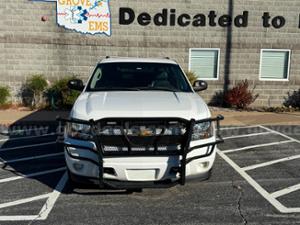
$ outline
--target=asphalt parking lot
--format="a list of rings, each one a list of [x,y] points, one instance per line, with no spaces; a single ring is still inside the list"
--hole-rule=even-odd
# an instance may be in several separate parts
[[[141,193],[129,193],[121,191],[103,191],[87,187],[73,189],[67,180],[62,149],[56,145],[55,127],[44,130],[38,124],[24,131],[21,127],[8,137],[4,132],[0,137],[0,224],[73,224],[131,224],[236,224],[300,224],[300,126],[276,126],[222,127],[222,133],[225,139],[225,143],[219,146],[218,155],[211,180],[203,182],[192,182],[184,186],[177,186],[170,189],[146,189]]]

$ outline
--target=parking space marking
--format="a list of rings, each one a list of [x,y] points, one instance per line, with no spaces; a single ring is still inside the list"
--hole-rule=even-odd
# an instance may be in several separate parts
[[[0,216],[0,221],[27,221],[40,220],[35,218],[37,218],[37,216],[35,215],[30,215],[28,216],[22,215],[18,216]]]
[[[52,192],[47,194],[34,197],[30,198],[23,199],[9,203],[3,203],[6,204],[6,207],[9,207],[39,200],[43,199],[48,198],[46,202],[41,209],[38,215],[24,215],[4,216],[0,216],[0,221],[29,221],[42,220],[46,220],[48,217],[61,193],[65,187],[68,180],[68,176],[66,171]]]
[[[288,161],[294,160],[295,159],[299,159],[300,157],[300,155],[296,155],[294,156],[288,157],[276,160],[270,161],[263,163],[253,165],[241,168],[245,171],[253,170],[255,169],[264,167],[272,165],[283,162]]]
[[[32,131],[45,131],[47,129],[48,131],[48,127],[47,126],[45,127],[36,128],[24,129],[17,129],[19,130],[12,129],[8,129],[8,128],[5,130],[0,132],[0,135],[6,135],[20,133],[28,133]],[[1,124],[0,127],[1,129]]]
[[[220,130],[229,130],[240,129],[255,128],[260,126],[256,125],[251,125],[253,126],[249,126],[237,127],[228,127],[220,128]]]
[[[287,188],[277,191],[271,194],[273,196],[271,197],[277,198],[284,195],[294,192],[298,190],[300,190],[300,184],[296,184],[298,185],[291,186]]]
[[[222,158],[238,172],[253,188],[281,213],[300,213],[300,208],[289,208],[283,205],[277,198],[299,190],[300,190],[300,184],[295,185],[275,192],[274,193],[270,193],[267,191],[250,176],[246,171],[253,170],[258,168],[265,167],[278,163],[291,160],[300,158],[300,155],[293,156],[267,162],[263,163],[242,168],[237,165],[234,161],[229,158],[226,154],[234,152],[240,152],[245,150],[259,148],[269,146],[277,145],[294,142],[300,143],[300,141],[296,139],[284,134],[266,127],[260,125],[256,126],[266,130],[270,133],[277,134],[289,140],[286,141],[276,142],[264,144],[248,146],[246,147],[230,150],[220,151],[222,150],[217,149],[217,154]]]
[[[37,147],[41,146],[50,145],[57,144],[56,140],[51,142],[42,143],[38,144],[28,145],[15,147],[7,148],[0,148],[0,152],[8,151],[12,150],[25,149],[23,148]]]
[[[264,144],[254,145],[249,146],[235,149],[231,150],[226,150],[221,152],[228,154],[226,153],[230,153],[242,151],[252,149],[263,147],[266,147],[276,145],[284,144],[294,142],[293,140],[288,140],[284,141],[276,142],[268,143]]]
[[[68,179],[68,175],[66,171],[55,188],[56,189],[52,192],[47,201],[44,205],[39,214],[39,218],[44,220],[47,219],[48,216],[51,211],[55,205],[55,204],[61,193],[65,187],[67,183]]]
[[[58,153],[56,153],[44,155],[36,156],[28,157],[24,158],[16,159],[5,161],[6,160],[1,160],[1,156],[0,159],[0,165],[12,163],[21,162],[37,159],[50,158],[52,157],[64,155],[64,153],[62,152]]]
[[[263,132],[259,133],[255,133],[242,135],[234,136],[227,137],[223,138],[224,140],[233,139],[248,137],[250,137],[262,135],[266,135],[274,133],[275,132]]]
[[[276,208],[281,212],[283,213],[287,213],[288,212],[286,207],[281,204],[277,199],[273,197],[260,185],[250,176],[235,163],[227,156],[221,151],[219,150],[217,150],[218,154],[242,176],[251,186]]]
[[[33,197],[17,200],[12,202],[4,203],[0,204],[0,209],[9,207],[18,205],[30,202],[39,200],[48,198],[49,197],[51,193],[47,193],[49,194],[45,194]]]
[[[300,143],[300,140],[298,140],[289,136],[286,135],[277,131],[271,129],[261,125],[258,127],[260,127],[274,133],[279,135],[290,140],[295,142]]]
[[[16,200],[11,202],[7,202],[0,204],[0,209],[12,207],[17,206],[22,204],[26,204],[44,199],[45,203],[37,213],[37,215],[0,215],[0,221],[25,221],[46,220],[49,214],[53,208],[60,195],[62,191],[66,185],[68,178],[65,165],[64,167],[57,168],[49,170],[34,172],[35,173],[15,175],[11,177],[0,179],[0,183],[13,182],[17,180],[34,177],[47,175],[53,173],[62,172],[63,174],[60,179],[55,188],[49,193],[39,195]],[[5,160],[0,158],[0,165],[15,163],[25,162],[25,161],[42,159],[60,156],[64,156],[64,152],[57,152],[53,153],[47,153],[35,156],[35,155],[22,158],[18,157],[13,158],[10,160]],[[52,141],[48,140],[48,142],[36,143],[38,144],[21,145],[14,147],[0,148],[0,153],[12,150],[22,150],[27,148],[38,147],[42,148],[47,146],[51,146],[57,144],[56,140]],[[3,143],[5,141],[15,141],[27,139],[32,140],[36,138],[49,137],[57,135],[56,133],[45,133],[43,134],[34,136],[20,137],[10,138],[2,137],[5,139],[0,139],[0,143]],[[33,131],[40,129],[32,129]]]
[[[255,169],[286,161],[300,158],[300,155],[285,158],[271,161],[242,168],[240,167],[226,155],[228,153],[241,151],[254,148],[284,144],[294,142],[300,143],[300,141],[281,133],[263,126],[251,126],[247,127],[243,127],[239,128],[233,127],[229,129],[236,129],[260,127],[266,130],[267,132],[246,135],[234,136],[233,137],[237,138],[260,135],[268,133],[269,134],[274,133],[282,136],[289,140],[278,142],[249,146],[242,148],[222,151],[217,148],[217,153],[245,179],[250,185],[272,205],[279,211],[282,213],[300,213],[300,208],[288,208],[281,203],[277,198],[295,191],[300,190],[300,184],[295,185],[273,193],[269,193],[250,176],[246,171]],[[23,221],[46,220],[54,207],[60,195],[67,183],[68,177],[67,172],[65,172],[60,179],[58,183],[51,193],[18,200],[12,202],[0,204],[0,209],[44,199],[47,199],[45,203],[37,215],[22,215],[0,216],[0,221]],[[63,171],[67,168],[63,167],[61,168],[24,175],[17,176],[0,180],[1,183],[12,181],[24,178],[28,178],[36,176],[44,175],[61,171]],[[37,159],[49,157],[57,155],[62,155],[65,153],[55,153],[46,155],[16,159],[8,161],[6,163],[19,162],[33,159]],[[17,149],[22,149],[28,147],[43,146],[56,143],[56,142],[45,143],[12,148],[0,149],[0,152]],[[224,138],[229,140],[235,138]]]
[[[33,136],[21,137],[8,138],[0,139],[0,142],[11,141],[19,140],[32,139],[36,138],[52,136],[56,136],[58,134],[54,133],[51,133],[53,134],[46,134]]]
[[[0,183],[4,183],[17,180],[27,178],[49,174],[62,171],[66,170],[66,167],[61,167],[61,168],[49,170],[44,171],[40,172],[32,173],[33,174],[22,175],[6,178],[0,180]]]
[[[31,160],[40,159],[54,157],[64,155],[64,154],[62,151],[61,153],[45,154],[47,155],[36,156],[23,158],[12,160],[4,161],[6,160],[1,160],[1,156],[0,159],[0,165],[3,165],[13,163],[27,161]]]

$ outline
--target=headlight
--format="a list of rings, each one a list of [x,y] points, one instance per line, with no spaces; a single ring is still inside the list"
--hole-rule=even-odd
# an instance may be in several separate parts
[[[210,122],[204,122],[200,123],[196,123],[193,128],[192,141],[200,140],[209,138],[213,136],[214,134],[213,124]]]
[[[66,135],[71,138],[87,140],[91,140],[92,139],[91,126],[86,124],[72,123],[67,123],[66,130]]]

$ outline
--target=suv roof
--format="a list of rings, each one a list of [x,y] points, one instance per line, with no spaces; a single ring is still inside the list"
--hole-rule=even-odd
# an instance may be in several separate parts
[[[144,58],[126,57],[108,57],[100,61],[100,63],[117,63],[115,62],[124,63],[162,63],[173,64],[177,65],[177,63],[173,60],[171,60],[167,58]]]

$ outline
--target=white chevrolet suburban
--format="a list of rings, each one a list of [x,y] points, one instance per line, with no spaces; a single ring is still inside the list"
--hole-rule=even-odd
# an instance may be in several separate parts
[[[98,64],[86,85],[80,80],[76,79],[69,81],[68,88],[83,91],[75,103],[68,119],[58,119],[65,127],[64,132],[59,139],[64,146],[65,156],[70,180],[74,183],[95,183],[102,188],[129,189],[134,189],[152,187],[170,187],[177,184],[185,185],[186,180],[194,178],[199,180],[208,179],[214,163],[216,152],[216,144],[223,142],[219,134],[219,122],[223,117],[212,118],[209,110],[206,104],[196,92],[207,89],[207,82],[198,80],[191,86],[186,76],[178,64],[174,61],[167,59],[115,58],[107,57]]]

